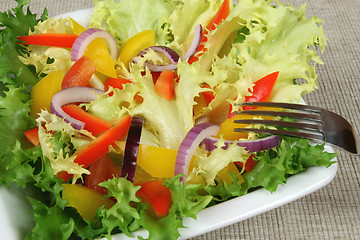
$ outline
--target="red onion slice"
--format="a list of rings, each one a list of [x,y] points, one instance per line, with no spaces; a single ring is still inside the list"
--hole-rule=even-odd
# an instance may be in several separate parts
[[[140,57],[144,56],[149,49],[151,49],[157,52],[161,52],[162,53],[170,60],[170,64],[164,65],[158,65],[147,62],[145,62],[144,67],[148,67],[151,71],[157,72],[161,72],[165,70],[174,70],[177,68],[177,64],[180,57],[179,56],[174,50],[168,47],[164,46],[152,46],[140,52],[137,57],[133,58],[133,62],[137,63]]]
[[[182,61],[184,61],[192,57],[197,51],[200,45],[200,43],[202,38],[203,30],[201,25],[200,24],[196,26],[194,30],[194,35],[192,43],[186,52],[181,58]]]
[[[132,119],[127,138],[125,148],[122,165],[121,176],[121,177],[125,178],[130,181],[133,182],[135,174],[136,164],[138,153],[141,135],[141,133],[144,121],[144,118],[134,116]]]
[[[73,87],[71,88],[67,88],[59,91],[53,95],[51,102],[50,111],[57,116],[64,119],[65,121],[70,123],[74,128],[79,130],[83,129],[85,123],[76,119],[71,117],[62,110],[62,106],[70,103],[79,102],[90,102],[96,99],[98,94],[99,95],[104,93],[104,91],[98,89],[87,87]]]
[[[149,63],[144,63],[144,67],[148,67],[149,69],[150,70],[154,72],[161,72],[165,70],[171,70],[169,71],[175,70],[177,69],[177,65],[175,64],[161,65],[157,65]]]
[[[195,125],[187,134],[183,140],[180,146],[176,157],[175,168],[175,175],[181,174],[188,175],[189,171],[189,166],[192,158],[197,148],[203,140],[210,136],[217,135],[218,131],[220,130],[220,126],[210,123],[200,123],[202,124]]]
[[[250,140],[240,141],[237,142],[237,145],[241,147],[245,147],[248,152],[256,152],[268,150],[279,145],[281,142],[281,137],[276,135],[272,135],[267,137],[254,140]],[[201,142],[205,146],[206,150],[211,151],[215,149],[216,148],[215,144],[220,139],[213,137],[208,137]],[[225,146],[222,148],[227,149],[228,145],[233,143],[235,141],[225,141]]]
[[[86,49],[86,48],[94,39],[99,38],[104,39],[109,50],[111,58],[113,59],[117,59],[118,57],[118,47],[115,39],[111,34],[106,31],[100,29],[94,28],[90,28],[80,34],[75,41],[72,47],[71,52],[71,60],[74,61],[78,60],[84,53]]]

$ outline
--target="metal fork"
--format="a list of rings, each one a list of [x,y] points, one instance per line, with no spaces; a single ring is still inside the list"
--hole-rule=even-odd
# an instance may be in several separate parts
[[[283,135],[295,137],[305,138],[328,143],[355,155],[360,155],[360,142],[359,137],[349,122],[341,116],[337,114],[321,108],[306,105],[285,103],[265,102],[248,102],[237,105],[240,106],[244,106],[246,110],[239,111],[235,111],[236,114],[243,114],[259,116],[268,116],[281,117],[272,120],[256,119],[248,119],[234,120],[235,123],[248,124],[258,124],[270,126],[277,126],[283,128],[277,129],[257,128],[253,127],[235,128],[234,131],[243,131],[276,135]],[[265,107],[260,110],[256,109],[247,109],[256,107]],[[266,110],[267,107],[276,108],[275,110],[272,109]],[[285,120],[289,118],[292,119],[291,121]]]

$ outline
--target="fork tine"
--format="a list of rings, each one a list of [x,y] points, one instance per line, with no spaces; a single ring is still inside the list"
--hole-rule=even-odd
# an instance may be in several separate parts
[[[310,133],[306,132],[296,131],[283,130],[271,129],[265,129],[245,128],[234,128],[234,131],[239,132],[251,132],[267,134],[278,135],[282,135],[294,137],[306,138],[323,141],[325,140],[325,137],[321,134]]]
[[[275,102],[243,102],[245,103],[240,103],[235,105],[242,106],[250,106],[257,107],[257,106],[261,107],[265,107],[284,108],[297,110],[306,111],[310,111],[316,113],[321,114],[321,110],[318,108],[313,106],[298,104],[287,103]]]
[[[246,124],[258,124],[276,126],[288,127],[292,128],[308,130],[317,131],[321,131],[323,130],[323,126],[320,124],[316,124],[300,122],[281,121],[275,120],[252,119],[238,119],[233,121],[235,122],[233,123]]]
[[[300,119],[305,120],[303,119],[309,120],[313,120],[318,122],[322,122],[322,120],[321,115],[315,114],[304,113],[294,112],[271,111],[267,110],[244,110],[242,111],[236,111],[233,113],[238,114],[244,114],[260,116],[271,116],[288,117],[296,119]]]

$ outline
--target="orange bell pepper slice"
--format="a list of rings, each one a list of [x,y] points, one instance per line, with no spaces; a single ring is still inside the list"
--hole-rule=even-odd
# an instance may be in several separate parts
[[[164,70],[160,75],[156,81],[154,87],[156,93],[167,100],[171,100],[172,99],[174,95],[175,81],[175,73],[172,71],[168,70]]]

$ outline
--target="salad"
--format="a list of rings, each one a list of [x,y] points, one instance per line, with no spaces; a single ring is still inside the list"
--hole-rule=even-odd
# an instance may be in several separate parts
[[[291,176],[314,166],[331,166],[336,154],[324,151],[324,144],[315,145],[304,139],[262,135],[249,132],[236,132],[234,119],[255,117],[238,114],[243,108],[240,103],[261,101],[299,102],[302,96],[317,89],[316,65],[324,62],[319,58],[327,42],[319,17],[306,18],[306,4],[297,9],[279,1],[249,0],[229,1],[210,0],[190,1],[153,0],[143,1],[121,0],[94,0],[94,8],[89,25],[85,27],[69,17],[55,19],[47,16],[46,9],[40,16],[24,10],[29,1],[16,0],[18,4],[16,8],[0,14],[0,110],[1,132],[0,183],[6,186],[15,185],[26,190],[27,198],[32,207],[34,224],[26,239],[91,239],[104,237],[111,239],[112,234],[123,233],[131,237],[133,232],[141,228],[149,231],[149,239],[177,239],[185,217],[196,218],[197,213],[204,209],[260,188],[273,192]]]

